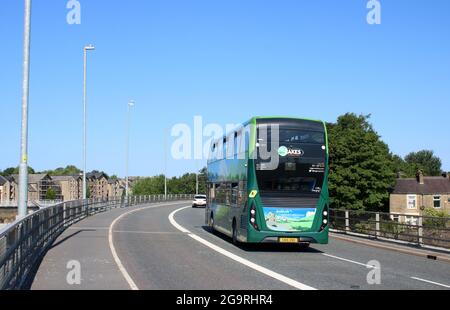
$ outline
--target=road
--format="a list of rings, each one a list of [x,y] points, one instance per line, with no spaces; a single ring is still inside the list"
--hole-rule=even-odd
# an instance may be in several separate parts
[[[204,210],[187,207],[187,203],[172,203],[145,206],[131,209],[118,209],[86,219],[67,230],[55,243],[44,259],[32,283],[31,289],[172,289],[189,290],[208,289],[219,290],[228,289],[237,290],[342,289],[347,290],[370,289],[450,289],[450,265],[446,262],[437,261],[331,238],[329,245],[312,245],[308,251],[282,245],[233,246],[227,237],[209,232],[204,226]],[[66,278],[70,270],[66,264],[72,261],[79,262],[81,267],[81,283],[69,285]],[[380,263],[381,284],[369,285],[367,279],[367,274],[375,269],[367,264],[374,259]]]

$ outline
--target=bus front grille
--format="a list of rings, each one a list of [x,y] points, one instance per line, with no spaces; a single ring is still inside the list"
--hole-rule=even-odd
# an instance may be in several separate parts
[[[264,207],[277,208],[316,208],[320,198],[300,197],[275,197],[261,196],[261,201]]]

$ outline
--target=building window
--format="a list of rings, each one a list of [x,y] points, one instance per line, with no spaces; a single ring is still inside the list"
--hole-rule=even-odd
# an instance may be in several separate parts
[[[434,208],[441,208],[441,196],[433,196],[433,204]]]
[[[417,196],[415,195],[407,195],[407,209],[416,209],[417,207]]]
[[[405,223],[411,225],[417,225],[417,217],[413,216],[405,216]]]
[[[400,220],[400,215],[396,214],[393,214],[390,216],[392,221],[399,222]]]

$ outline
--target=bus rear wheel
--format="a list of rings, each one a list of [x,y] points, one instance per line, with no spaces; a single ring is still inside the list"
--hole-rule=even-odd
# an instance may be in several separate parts
[[[234,245],[238,245],[239,243],[237,235],[236,221],[234,219],[232,227],[232,241]]]
[[[211,231],[214,231],[214,220],[213,213],[211,213],[210,216],[208,223],[208,225]]]

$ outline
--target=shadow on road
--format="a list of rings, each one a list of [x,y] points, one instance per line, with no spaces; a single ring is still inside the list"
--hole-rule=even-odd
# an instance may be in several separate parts
[[[58,241],[51,246],[50,249],[52,249],[58,246],[75,236],[83,232],[93,232],[97,230],[93,229],[80,229],[73,233]]]
[[[283,252],[306,253],[323,253],[323,252],[314,248],[309,247],[304,249],[301,245],[295,244],[291,244],[269,243],[264,243],[250,244],[240,243],[237,247],[244,251],[251,252]],[[213,231],[210,227],[206,226],[202,226],[203,230],[222,239],[227,242],[232,243],[232,239],[229,237],[217,231]]]
[[[37,256],[36,261],[31,269],[30,269],[29,273],[24,281],[22,285],[21,290],[31,290],[34,281],[38,271],[45,256],[50,250],[60,245],[71,238],[83,232],[90,231],[97,231],[94,229],[80,229],[73,233],[60,240],[55,242],[46,250],[38,257]]]

